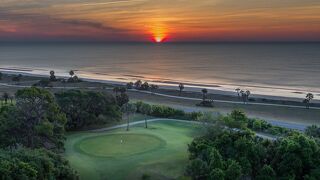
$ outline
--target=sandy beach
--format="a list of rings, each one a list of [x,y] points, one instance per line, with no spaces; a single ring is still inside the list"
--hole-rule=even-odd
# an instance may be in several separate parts
[[[202,84],[197,83],[193,83],[186,81],[170,81],[155,79],[150,79],[144,80],[145,77],[141,76],[124,75],[132,78],[123,78],[105,73],[95,73],[93,74],[86,72],[74,70],[79,77],[86,82],[97,83],[96,85],[100,83],[107,85],[125,85],[129,82],[134,82],[139,79],[143,81],[147,81],[150,84],[155,84],[160,87],[159,92],[169,93],[171,95],[177,95],[178,92],[176,91],[179,83],[183,83],[185,87],[183,96],[192,97],[197,97],[201,96],[201,90],[205,87],[208,91],[208,93],[214,95],[213,99],[226,99],[237,100],[237,94],[235,90],[236,88],[240,88],[244,90],[250,90],[251,94],[250,97],[252,101],[259,102],[269,102],[273,103],[284,104],[288,103],[294,105],[298,105],[303,100],[305,96],[309,91],[302,91],[301,89],[297,88],[285,88],[264,86],[252,85],[243,85],[218,83]],[[3,68],[0,67],[0,72],[10,75],[22,74],[28,79],[32,77],[36,78],[48,77],[49,70],[45,69],[23,68],[19,67]],[[69,77],[68,73],[59,70],[56,74],[57,78],[66,79]],[[320,92],[311,92],[314,96],[313,102],[316,103],[320,103]],[[313,105],[317,107],[317,104]]]

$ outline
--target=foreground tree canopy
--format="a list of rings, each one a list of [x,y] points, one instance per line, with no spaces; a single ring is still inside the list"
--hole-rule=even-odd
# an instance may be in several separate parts
[[[15,147],[22,144],[24,147],[33,148],[45,147],[47,149],[53,149],[58,150],[63,148],[64,134],[64,127],[67,120],[65,116],[61,111],[57,103],[55,102],[54,97],[50,92],[36,88],[30,88],[26,89],[20,90],[16,93],[16,106],[4,106],[0,111],[0,120],[1,124],[0,131],[2,132],[0,136],[1,143],[1,147]]]
[[[61,155],[57,154],[63,151],[65,137],[64,134],[64,128],[67,121],[66,117],[56,102],[54,96],[48,91],[33,87],[17,91],[16,96],[16,104],[3,106],[0,109],[0,179],[66,179],[78,179],[77,173],[73,171],[66,160]]]
[[[67,180],[78,179],[77,175],[70,167],[67,161],[61,156],[57,154],[44,149],[38,149],[34,150],[28,149],[18,149],[20,150],[8,151],[0,151],[0,179],[7,180],[33,179],[37,179],[41,180],[46,179],[65,179]]]
[[[190,157],[191,161],[187,168],[186,173],[194,179],[225,179],[229,180],[244,179],[257,179],[262,180],[285,179],[302,179],[315,180],[320,177],[320,147],[316,140],[301,133],[293,133],[285,137],[274,141],[266,140],[256,137],[251,131],[243,131],[221,130],[221,127],[216,127],[209,131],[205,136],[195,139],[189,146]]]
[[[74,130],[83,128],[87,126],[94,125],[99,125],[107,123],[108,121],[119,120],[121,117],[121,112],[119,107],[116,102],[115,98],[111,95],[95,92],[86,92],[75,90],[71,90],[69,91],[56,94],[56,98],[58,103],[62,110],[66,115],[68,120],[66,126],[67,130]]]

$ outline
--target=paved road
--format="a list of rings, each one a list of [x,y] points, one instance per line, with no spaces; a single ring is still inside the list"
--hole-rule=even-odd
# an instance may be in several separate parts
[[[196,121],[179,120],[177,119],[165,119],[158,118],[154,119],[151,119],[147,120],[149,124],[150,122],[165,121],[171,121],[184,123],[199,124],[203,124],[203,123]],[[123,124],[119,125],[116,125],[111,127],[103,128],[89,131],[92,132],[103,132],[112,130],[122,128],[126,128],[127,126],[127,124]],[[266,139],[272,140],[276,140],[277,138],[273,136],[265,134],[259,133],[256,132],[256,136]],[[140,121],[130,122],[129,125],[132,126],[142,124],[146,123],[145,122],[145,120]],[[239,131],[240,130],[234,129],[235,131]]]
[[[245,104],[250,105],[268,106],[278,107],[282,107],[295,108],[305,109],[306,108],[305,106],[287,105],[278,104],[264,103],[258,103],[248,102]],[[152,94],[165,97],[180,99],[189,100],[198,101],[202,101],[202,99],[200,98],[194,98],[186,97],[176,96],[159,93],[152,93]],[[235,101],[218,100],[214,100],[214,102],[226,103],[233,104],[244,104],[243,102]],[[131,89],[130,91],[134,91],[139,92],[150,94],[152,92],[147,91],[143,91]],[[320,110],[320,107],[310,107],[310,109],[315,109]]]

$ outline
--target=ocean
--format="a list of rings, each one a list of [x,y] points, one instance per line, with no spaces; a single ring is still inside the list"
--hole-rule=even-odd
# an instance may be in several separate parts
[[[308,91],[314,93],[316,99],[320,99],[320,43],[166,43],[162,44],[142,43],[0,43],[0,71],[17,71],[24,73],[47,75],[50,70],[55,70],[56,75],[67,76],[69,70],[75,70],[79,77],[91,79],[125,82],[134,81],[138,79],[145,80],[153,83],[170,87],[176,87],[176,83],[183,82],[191,89],[206,88],[234,93],[234,88],[249,89],[253,94],[303,98]]]

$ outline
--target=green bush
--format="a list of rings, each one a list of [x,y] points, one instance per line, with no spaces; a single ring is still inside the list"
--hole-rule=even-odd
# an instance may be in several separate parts
[[[188,120],[200,120],[204,115],[204,113],[200,112],[185,112],[182,110],[177,109],[162,105],[151,105],[151,111],[146,115],[148,115],[161,118],[172,118]],[[145,114],[145,113],[142,109],[142,107],[149,106],[148,104],[141,101],[139,101],[135,103],[137,108],[137,113]]]
[[[50,80],[48,79],[41,79],[40,81],[32,85],[34,86],[38,87],[36,86],[41,87],[53,87]]]
[[[291,131],[285,128],[276,126],[273,126],[269,128],[264,131],[273,135],[284,135],[290,132]]]
[[[69,164],[63,157],[59,155],[43,149],[32,150],[28,149],[18,149],[20,150],[15,150],[11,152],[5,151],[0,151],[0,179],[36,179],[40,180],[45,179],[64,179],[69,180],[78,179],[78,176],[76,172],[72,170]]]
[[[221,116],[219,120],[219,122],[220,122],[225,125],[231,128],[246,129],[248,126],[248,119],[244,112],[240,110],[234,110],[231,112],[232,113],[225,116]]]
[[[185,115],[184,111],[180,110],[165,106],[159,105],[152,105],[152,111],[151,115],[156,117],[167,118],[183,118]]]
[[[305,131],[306,134],[311,137],[320,138],[320,127],[316,125],[311,125],[313,126],[308,126]]]

